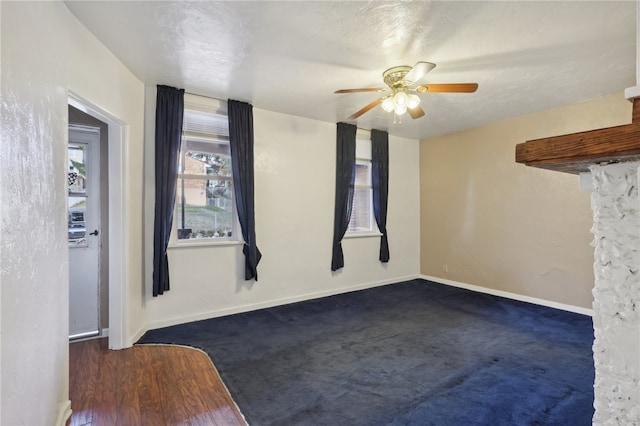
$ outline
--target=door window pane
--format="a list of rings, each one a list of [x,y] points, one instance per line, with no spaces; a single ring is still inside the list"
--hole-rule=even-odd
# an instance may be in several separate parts
[[[69,145],[68,152],[68,177],[69,193],[81,193],[86,192],[86,166],[85,155],[86,153],[84,145]]]
[[[86,206],[86,196],[68,196],[68,237],[69,245],[75,247],[82,246],[86,246],[86,224],[85,220]]]
[[[70,247],[87,247],[86,234],[86,221],[85,217],[86,213],[87,195],[86,155],[87,153],[85,144],[78,144],[70,143],[68,148],[68,240]]]

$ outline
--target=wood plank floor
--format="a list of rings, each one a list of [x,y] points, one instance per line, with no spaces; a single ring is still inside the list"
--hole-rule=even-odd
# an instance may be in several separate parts
[[[200,351],[185,347],[164,345],[142,345],[118,351],[108,351],[106,338],[70,343],[70,398],[73,412],[68,425],[73,426],[125,426],[148,425],[152,426],[173,425],[221,425],[226,426],[247,425],[222,383],[208,356]]]

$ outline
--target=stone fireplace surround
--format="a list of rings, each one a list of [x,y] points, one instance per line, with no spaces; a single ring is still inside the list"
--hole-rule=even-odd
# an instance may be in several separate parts
[[[595,249],[594,264],[595,285],[593,291],[593,320],[595,339],[593,347],[595,368],[594,399],[595,412],[593,425],[640,425],[640,205],[638,195],[640,161],[605,165],[594,165],[590,167],[593,188],[591,200],[594,221],[592,232],[594,236],[593,245]]]

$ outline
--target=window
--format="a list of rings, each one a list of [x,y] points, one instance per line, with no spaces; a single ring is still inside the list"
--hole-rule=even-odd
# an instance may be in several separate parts
[[[175,232],[178,242],[236,240],[236,214],[233,187],[232,170],[228,132],[228,120],[226,115],[193,107],[185,101],[183,124],[183,136],[179,162],[176,197],[176,204],[174,215]]]
[[[69,246],[74,247],[79,246],[86,247],[86,240],[85,213],[87,201],[86,174],[86,152],[87,145],[83,143],[74,143],[70,142],[68,146],[68,238]]]
[[[356,139],[356,161],[355,170],[354,193],[350,220],[347,233],[371,233],[374,229],[374,223],[372,199],[371,157],[371,144],[370,140],[362,139]]]
[[[371,174],[371,161],[367,160],[356,160],[355,173],[354,193],[352,207],[351,216],[348,228],[348,232],[370,232],[372,229],[372,197]]]

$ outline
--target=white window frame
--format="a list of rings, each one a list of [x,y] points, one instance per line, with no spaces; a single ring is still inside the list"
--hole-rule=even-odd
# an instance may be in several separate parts
[[[353,214],[353,202],[355,202],[355,189],[369,189],[370,193],[369,214],[369,230],[347,230],[344,238],[378,237],[382,235],[379,231],[376,222],[373,207],[372,163],[371,146],[370,137],[366,131],[366,134],[358,128],[358,133],[356,139],[356,164],[367,164],[369,170],[368,185],[354,185],[354,198],[352,202],[352,216]]]
[[[180,211],[178,207],[180,202],[177,193],[174,207],[174,214],[172,228],[169,245],[170,248],[208,246],[231,245],[242,244],[243,240],[240,234],[240,229],[235,201],[235,189],[231,199],[232,205],[232,237],[217,237],[186,239],[178,239],[178,232],[180,217]],[[215,99],[185,93],[184,98],[184,109],[227,116],[226,103]],[[183,131],[183,138],[181,150],[179,154],[182,162],[184,155],[183,148],[186,146],[185,139],[190,138],[216,143],[223,142],[229,144],[228,137],[221,135],[204,135],[200,133],[188,133]],[[197,179],[205,181],[210,180],[228,180],[233,182],[233,169],[232,176],[212,176],[178,173],[177,179]]]

